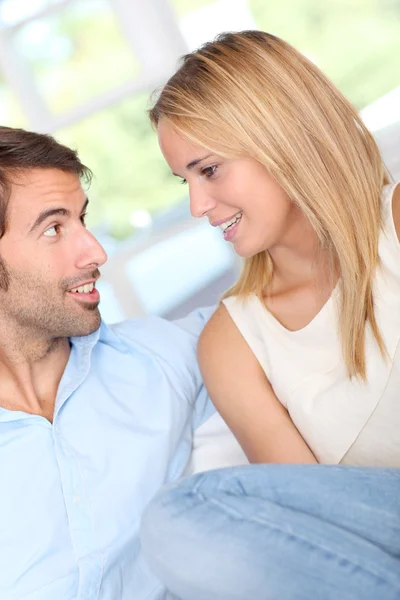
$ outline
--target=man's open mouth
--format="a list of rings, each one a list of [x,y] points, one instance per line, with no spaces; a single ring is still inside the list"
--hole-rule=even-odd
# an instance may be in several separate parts
[[[75,293],[87,294],[92,293],[92,292],[95,287],[95,283],[93,281],[92,283],[88,283],[69,290],[70,292]]]

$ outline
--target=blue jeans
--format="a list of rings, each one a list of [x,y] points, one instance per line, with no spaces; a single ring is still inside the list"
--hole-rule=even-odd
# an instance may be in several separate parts
[[[145,513],[142,526],[142,543],[151,567],[175,597],[188,600],[400,600],[400,470],[313,465],[252,465],[207,472],[187,478],[167,488],[156,497]]]

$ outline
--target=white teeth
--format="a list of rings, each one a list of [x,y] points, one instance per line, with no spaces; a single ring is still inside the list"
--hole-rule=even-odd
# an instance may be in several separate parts
[[[220,228],[224,231],[230,227],[238,222],[242,216],[243,212],[239,212],[231,219],[220,225]]]
[[[95,286],[94,287],[94,283],[89,283],[91,284],[86,284],[77,288],[72,289],[71,292],[80,293],[86,293],[84,294],[90,293],[92,292]]]

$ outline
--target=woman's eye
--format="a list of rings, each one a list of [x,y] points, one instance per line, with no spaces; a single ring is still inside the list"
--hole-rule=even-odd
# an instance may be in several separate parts
[[[187,180],[185,179],[183,179],[179,182],[183,185],[187,184]]]
[[[54,225],[52,226],[44,232],[44,235],[47,237],[55,237],[58,235],[60,228],[60,226],[58,225]]]
[[[203,175],[207,178],[211,178],[215,173],[217,169],[217,166],[215,165],[211,166],[206,168],[202,170],[202,175]]]

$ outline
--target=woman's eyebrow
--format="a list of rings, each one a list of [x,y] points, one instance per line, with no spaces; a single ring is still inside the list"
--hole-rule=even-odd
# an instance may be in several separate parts
[[[201,162],[213,155],[209,154],[201,158],[196,159],[192,161],[186,165],[186,169],[190,170],[192,169]]]

